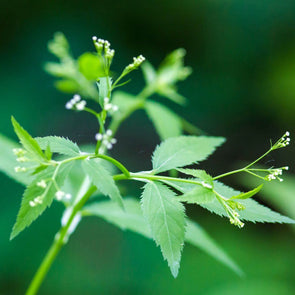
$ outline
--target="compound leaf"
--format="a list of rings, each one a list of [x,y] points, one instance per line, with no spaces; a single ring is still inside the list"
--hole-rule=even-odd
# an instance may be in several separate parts
[[[204,160],[211,154],[215,151],[215,149],[219,146],[224,142],[224,138],[220,137],[193,136],[180,136],[178,137],[170,138],[166,140],[158,146],[154,152],[152,160],[153,166],[154,171],[157,173],[184,166]]]
[[[104,201],[97,203],[93,203],[85,207],[82,212],[83,216],[97,216],[118,227],[123,230],[129,230],[142,235],[143,236],[152,239],[152,233],[143,215],[139,201],[133,198],[124,198],[124,206],[125,210],[121,210],[114,202],[108,201]],[[200,225],[186,218],[187,227],[186,225],[185,241],[194,246],[202,250],[214,258],[230,268],[238,274],[242,273],[238,266],[206,232]]]
[[[174,193],[166,186],[158,182],[151,182],[145,185],[141,203],[144,216],[148,222],[152,233],[153,238],[160,247],[164,258],[167,260],[173,276],[176,277],[178,273],[185,234],[185,218],[184,207],[178,200]]]

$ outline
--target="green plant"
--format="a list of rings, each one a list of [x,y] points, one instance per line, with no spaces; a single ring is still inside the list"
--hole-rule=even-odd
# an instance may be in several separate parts
[[[181,48],[168,55],[157,70],[140,55],[124,68],[117,79],[110,69],[115,52],[110,47],[110,42],[93,37],[96,53],[85,53],[76,60],[71,55],[68,41],[59,32],[49,44],[49,50],[59,59],[59,63],[46,63],[46,71],[59,78],[55,84],[60,91],[76,94],[66,105],[67,109],[87,112],[96,117],[98,124],[98,132],[95,136],[96,145],[87,148],[80,146],[68,139],[54,136],[32,138],[12,116],[12,124],[20,142],[20,146],[1,136],[2,157],[1,170],[26,187],[17,219],[11,234],[11,240],[15,237],[35,220],[55,201],[62,202],[65,206],[61,227],[30,285],[26,294],[36,294],[44,278],[60,249],[64,246],[82,218],[89,216],[98,216],[121,228],[136,232],[154,240],[160,247],[164,258],[167,262],[174,277],[178,274],[184,241],[202,249],[241,275],[242,271],[207,234],[197,223],[186,217],[183,203],[196,204],[216,214],[228,217],[230,222],[240,228],[244,226],[243,221],[293,223],[295,221],[279,214],[261,205],[251,198],[261,190],[262,184],[250,191],[242,193],[223,184],[218,180],[229,175],[244,172],[264,181],[281,180],[280,176],[287,167],[264,169],[253,166],[272,151],[287,146],[290,140],[288,131],[258,159],[243,168],[215,176],[210,176],[206,171],[186,166],[195,165],[206,159],[224,142],[224,138],[200,135],[200,130],[163,105],[150,99],[151,95],[158,94],[180,104],[186,103],[186,99],[177,92],[176,83],[187,78],[191,71],[183,62],[185,51]],[[155,150],[152,157],[152,167],[151,171],[131,172],[119,161],[108,154],[116,142],[115,135],[120,125],[134,112],[139,109],[144,109],[150,118],[163,142]],[[131,72],[142,66],[146,87],[137,96],[113,90],[129,82],[124,80]],[[119,184],[124,180],[132,180],[144,183],[141,199],[121,196]],[[192,135],[182,135],[184,131]]]

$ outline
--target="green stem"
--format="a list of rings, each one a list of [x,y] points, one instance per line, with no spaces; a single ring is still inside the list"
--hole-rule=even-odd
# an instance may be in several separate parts
[[[216,180],[223,177],[231,175],[236,173],[245,172],[245,168],[240,169],[235,170],[222,174],[221,174],[212,178],[215,180]]]
[[[25,295],[36,295],[40,287],[54,260],[65,243],[65,241],[67,238],[69,228],[76,215],[81,209],[90,197],[96,190],[96,186],[91,186],[88,190],[80,200],[73,208],[72,212],[65,226],[63,226],[56,236],[54,241],[42,262],[28,288]]]

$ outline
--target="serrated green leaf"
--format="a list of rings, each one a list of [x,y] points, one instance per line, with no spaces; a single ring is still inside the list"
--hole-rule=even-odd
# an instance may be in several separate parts
[[[201,180],[213,187],[213,178],[208,174],[207,174],[205,170],[196,169],[178,168],[177,170],[182,173],[188,175],[193,176],[200,179]]]
[[[166,186],[158,182],[151,182],[145,185],[141,203],[144,215],[151,229],[153,238],[160,247],[164,258],[167,260],[172,274],[175,278],[177,276],[180,265],[181,251],[183,247],[185,232],[185,218],[184,207],[177,199],[174,193]]]
[[[92,160],[83,160],[82,165],[83,169],[85,172],[90,178],[94,184],[103,194],[108,196],[114,201],[122,208],[123,208],[123,202],[119,190],[114,181],[112,177],[108,172],[101,164],[100,162],[94,159]]]
[[[147,84],[152,84],[156,79],[157,74],[155,69],[154,68],[151,63],[146,60],[141,66],[142,71],[144,76],[144,78]]]
[[[79,92],[80,88],[79,84],[75,81],[73,80],[66,79],[62,80],[59,80],[54,82],[54,86],[59,90],[62,92],[69,93],[71,93],[70,94]],[[52,71],[51,71],[47,69],[47,71],[53,74]],[[55,76],[57,76],[56,73],[55,71]]]
[[[188,220],[187,219],[186,236],[186,241],[199,248],[216,259],[222,263],[227,266],[239,275],[243,275],[243,273],[237,264],[224,252],[220,246],[216,244],[214,240],[210,237],[202,227],[195,222]]]
[[[282,215],[260,204],[252,199],[246,199],[244,200],[239,200],[239,202],[247,208],[247,209],[239,211],[240,219],[243,220],[247,220],[253,222],[282,223],[295,223],[295,220],[288,217]],[[219,182],[215,181],[214,184],[214,188],[218,193],[227,198],[231,198],[232,197],[240,194],[240,192],[229,187]],[[213,202],[206,204],[201,204],[201,206],[212,212],[221,216],[227,216],[224,210],[218,201],[214,200]]]
[[[47,136],[45,137],[39,137],[35,138],[42,150],[46,150],[47,146],[51,146],[50,147],[51,152],[71,156],[76,156],[80,154],[80,152],[79,148],[77,144],[66,138],[55,136]]]
[[[14,147],[15,148],[20,148],[21,146],[6,137],[2,135],[0,135],[0,171],[4,173],[16,181],[24,185],[28,185],[32,180],[32,176],[27,173],[19,172],[20,173],[15,172],[15,167],[20,166],[20,165],[21,164],[16,161],[16,157],[13,152]]]
[[[178,136],[180,137],[170,138],[166,140],[158,146],[154,152],[152,160],[154,172],[158,173],[199,162],[206,159],[209,155],[213,153],[217,147],[221,145],[224,141],[224,138],[220,137],[193,136],[192,136]]]
[[[16,133],[21,143],[26,150],[30,153],[30,157],[31,157],[40,162],[46,162],[47,160],[46,156],[44,154],[41,149],[36,140],[31,137],[28,132],[23,129],[13,116],[11,118],[15,133]]]
[[[104,66],[102,60],[96,55],[92,53],[88,52],[86,52],[79,57],[77,61],[78,62],[79,70],[88,80],[95,81],[100,77],[102,77],[106,75],[104,70]]]
[[[178,115],[177,115],[166,107],[165,106],[155,102],[151,101],[147,101],[145,104],[145,108],[149,117],[153,123],[161,139],[164,140],[168,138],[173,137],[180,136],[182,132],[182,124],[181,120]]]
[[[191,190],[184,194],[180,196],[179,195],[179,200],[183,202],[186,202],[190,204],[204,204],[212,202],[215,198],[215,195],[211,189],[206,188],[201,185],[195,185],[195,187]]]
[[[152,239],[152,234],[150,229],[146,222],[141,209],[139,201],[133,198],[124,198],[124,211],[119,208],[112,201],[104,201],[97,203],[93,203],[89,205],[86,205],[82,212],[83,216],[96,216],[100,217],[123,230],[129,230],[142,235],[143,236]],[[238,266],[206,232],[201,226],[194,222],[187,219],[186,222],[187,223],[185,237],[185,241],[202,250],[214,258],[230,268],[238,274],[242,273]]]
[[[239,203],[245,206],[247,209],[239,211],[240,219],[243,220],[247,220],[253,222],[282,223],[295,223],[295,220],[288,217],[282,215],[260,204],[252,199],[246,199],[244,200],[239,200]],[[214,181],[214,190],[223,196],[229,199],[234,196],[242,193],[229,187],[218,181]],[[199,205],[208,210],[212,213],[214,213],[220,216],[228,216],[220,204],[216,199],[211,202],[204,204]],[[168,181],[165,181],[165,183],[183,193],[188,192],[194,188],[193,184]]]
[[[256,194],[262,189],[263,185],[262,183],[261,185],[254,189],[250,191],[243,193],[241,193],[237,195],[230,198],[230,200],[237,199],[246,199],[250,198]]]
[[[65,179],[69,173],[72,166],[72,162],[70,162],[59,166],[53,167],[51,166],[39,173],[30,185],[26,189],[23,196],[20,209],[10,237],[10,240],[14,238],[22,231],[27,227],[43,213],[46,208],[50,206],[55,196],[57,189],[55,183],[61,188]],[[40,197],[43,203],[37,204],[33,208],[30,204],[30,202],[35,200],[36,197]],[[46,180],[46,188],[41,187],[36,184],[41,181]]]

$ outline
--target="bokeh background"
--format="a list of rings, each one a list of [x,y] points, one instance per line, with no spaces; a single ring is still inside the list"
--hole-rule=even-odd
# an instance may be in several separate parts
[[[48,53],[46,44],[56,31],[63,31],[69,40],[75,57],[86,51],[93,50],[91,38],[94,34],[110,41],[116,53],[113,69],[118,71],[141,52],[153,65],[158,65],[165,55],[174,49],[182,47],[187,50],[186,64],[195,70],[188,80],[179,85],[180,92],[191,100],[187,109],[168,103],[172,108],[209,134],[228,137],[227,143],[204,166],[214,175],[234,168],[241,162],[253,160],[268,148],[270,139],[277,139],[288,129],[294,137],[295,120],[295,1],[291,0],[213,0],[87,1],[38,1],[2,0],[0,14],[0,93],[1,97],[0,133],[16,140],[10,124],[11,113],[35,136],[56,135],[66,136],[81,143],[92,142],[95,131],[94,121],[86,115],[75,114],[64,109],[64,104],[70,97],[53,89],[53,79],[43,71],[44,62],[55,59]],[[199,250],[188,246],[184,249],[180,274],[176,280],[172,278],[159,250],[154,243],[132,233],[122,232],[101,220],[90,218],[82,222],[65,249],[61,251],[41,289],[40,294],[207,294],[281,294],[295,294],[295,275],[294,227],[285,225],[247,224],[243,230],[232,227],[227,220],[218,218],[196,208],[189,207],[188,211],[239,264],[247,275],[242,279]],[[9,234],[17,213],[23,188],[1,174],[0,223],[0,295],[23,294],[59,227],[62,207],[56,204],[28,229],[10,243]],[[132,170],[150,169],[150,156],[159,139],[148,119],[140,112],[123,125],[118,136],[120,143],[113,152]],[[291,175],[289,182],[276,191],[276,200],[269,205],[294,218],[294,181]],[[294,145],[287,149],[278,151],[266,159],[273,165],[289,165],[294,174]],[[133,75],[133,82],[122,89],[137,94],[144,83],[139,71]],[[232,177],[226,182],[243,190],[244,179]],[[271,188],[261,201],[267,203],[272,199]]]

